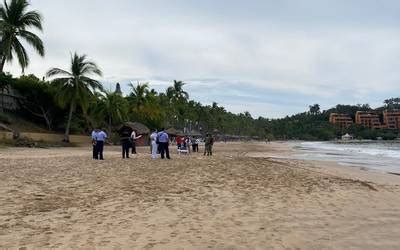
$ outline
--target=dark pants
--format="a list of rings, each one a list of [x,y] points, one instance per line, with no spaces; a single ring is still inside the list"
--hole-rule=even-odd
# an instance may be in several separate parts
[[[160,142],[159,144],[159,148],[161,156],[161,159],[164,159],[164,155],[166,155],[166,158],[169,159],[170,159],[168,144],[167,142]]]
[[[95,144],[93,144],[93,159],[98,159],[97,145]]]
[[[98,159],[102,160],[104,159],[103,157],[104,141],[98,141],[96,142],[97,152],[98,158],[95,159]]]
[[[129,152],[130,142],[128,141],[123,141],[122,144],[122,158],[129,158]]]
[[[135,141],[132,141],[131,144],[132,150],[132,154],[136,154],[136,148]]]
[[[194,152],[198,152],[198,144],[192,144],[192,151]]]

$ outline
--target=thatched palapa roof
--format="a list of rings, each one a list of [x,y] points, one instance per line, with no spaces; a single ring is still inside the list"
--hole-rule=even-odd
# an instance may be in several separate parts
[[[135,131],[136,131],[137,134],[148,134],[150,133],[150,129],[145,125],[141,123],[137,122],[125,122],[119,129],[119,131],[127,127]]]
[[[184,135],[183,132],[174,128],[168,128],[170,129],[166,129],[165,132],[170,135],[173,136],[175,136],[180,135],[178,136]]]

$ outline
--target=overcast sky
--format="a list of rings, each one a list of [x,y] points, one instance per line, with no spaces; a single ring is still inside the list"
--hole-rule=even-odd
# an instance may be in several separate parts
[[[175,79],[184,81],[191,98],[204,104],[209,104],[214,101],[235,113],[248,111],[255,117],[282,117],[307,110],[309,104],[318,103],[325,109],[340,103],[347,104],[368,103],[374,106],[380,105],[385,98],[400,96],[400,0],[298,0],[286,1],[264,0],[254,1],[217,0],[145,1],[123,0],[31,0],[32,8],[40,11],[44,17],[44,31],[42,35],[46,49],[46,58],[37,57],[29,47],[32,62],[25,72],[43,76],[50,67],[68,68],[71,52],[85,53],[99,65],[104,73],[103,82],[106,88],[115,88],[115,83],[120,82],[124,91],[128,92],[127,83],[131,80],[149,81],[152,88],[162,92]],[[22,72],[17,64],[7,64],[4,69],[18,76]]]

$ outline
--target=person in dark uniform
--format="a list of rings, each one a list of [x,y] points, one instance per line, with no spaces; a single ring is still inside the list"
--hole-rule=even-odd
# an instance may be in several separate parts
[[[97,135],[99,131],[98,129],[94,129],[91,134],[92,143],[93,147],[93,159],[98,159],[97,146]]]
[[[164,131],[164,128],[160,130],[162,131],[158,133],[158,138],[160,154],[161,154],[161,159],[164,159],[164,155],[166,155],[166,158],[169,159],[170,159],[169,150],[168,145],[169,147],[169,138],[168,134]]]
[[[212,148],[214,141],[214,140],[211,134],[208,133],[206,136],[205,141],[205,148],[204,155],[208,154],[206,155],[208,156],[212,156]]]
[[[131,145],[130,136],[130,131],[126,128],[120,132],[120,137],[122,148],[122,159],[129,158],[129,149]]]
[[[98,159],[103,160],[104,160],[103,155],[104,144],[107,138],[107,134],[102,130],[100,130],[97,134],[96,139],[97,137],[96,144],[97,151],[98,157]]]

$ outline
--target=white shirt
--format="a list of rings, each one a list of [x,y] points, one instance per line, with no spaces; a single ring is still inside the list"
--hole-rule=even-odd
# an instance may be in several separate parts
[[[151,141],[152,143],[156,143],[157,138],[158,134],[155,132],[153,132],[150,136]]]
[[[142,135],[140,135],[136,137],[136,135],[135,131],[132,131],[131,135],[131,139],[134,139],[132,140],[138,139],[142,137]]]

